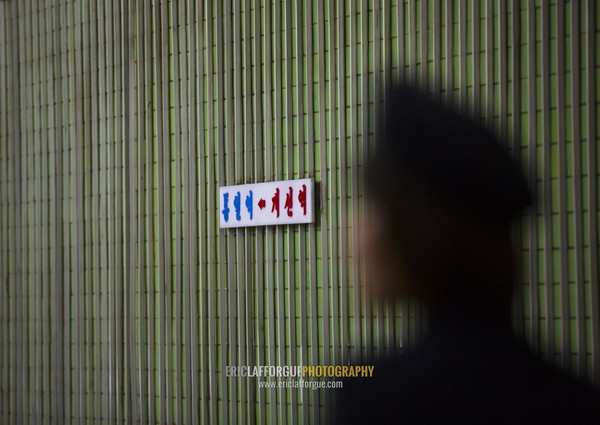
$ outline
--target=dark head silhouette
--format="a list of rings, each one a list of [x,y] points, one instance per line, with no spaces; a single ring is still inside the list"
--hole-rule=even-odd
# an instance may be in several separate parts
[[[398,88],[388,93],[385,126],[376,156],[370,165],[367,182],[372,218],[366,244],[366,249],[378,293],[389,296],[415,296],[426,304],[433,314],[450,305],[460,304],[462,308],[475,309],[492,314],[509,308],[515,278],[510,235],[512,219],[531,203],[530,192],[521,172],[507,152],[492,135],[475,122],[432,102],[409,88]]]
[[[337,398],[336,421],[341,424],[366,423],[501,423],[505,424],[522,423],[600,423],[600,400],[593,390],[544,363],[513,335],[508,316],[516,278],[516,270],[511,238],[513,221],[533,200],[521,170],[501,144],[478,123],[430,100],[409,88],[396,88],[387,93],[385,125],[367,175],[369,217],[365,234],[365,249],[373,293],[382,299],[413,297],[426,306],[430,319],[430,330],[419,345],[398,357],[378,360],[373,379],[346,381]]]

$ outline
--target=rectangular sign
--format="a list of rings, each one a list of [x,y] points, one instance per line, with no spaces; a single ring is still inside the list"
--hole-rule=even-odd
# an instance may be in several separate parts
[[[304,223],[312,223],[314,218],[313,179],[283,181],[219,187],[219,206],[220,228],[227,228]]]

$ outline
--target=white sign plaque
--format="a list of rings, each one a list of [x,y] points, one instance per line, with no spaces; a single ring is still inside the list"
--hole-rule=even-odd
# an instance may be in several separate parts
[[[219,206],[220,228],[228,228],[302,223],[311,223],[314,219],[313,179],[302,179],[273,182],[229,186],[219,187]]]

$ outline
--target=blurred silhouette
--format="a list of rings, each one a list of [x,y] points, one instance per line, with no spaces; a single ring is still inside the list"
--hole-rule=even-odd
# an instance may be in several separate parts
[[[509,319],[516,269],[511,237],[511,223],[533,200],[521,170],[494,137],[475,122],[430,100],[409,88],[399,87],[388,92],[383,136],[368,172],[367,185],[369,216],[364,244],[373,292],[380,298],[412,297],[426,306],[430,328],[421,343],[399,356],[376,363],[373,379],[348,379],[336,396],[335,421],[340,424],[370,423],[503,424],[600,424],[600,397],[593,389],[544,363],[513,335]]]

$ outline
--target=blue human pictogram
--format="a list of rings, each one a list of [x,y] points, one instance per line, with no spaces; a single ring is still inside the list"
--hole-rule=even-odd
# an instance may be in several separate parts
[[[239,221],[241,220],[241,193],[238,191],[234,198],[234,202],[233,200],[236,216],[236,220]]]
[[[253,218],[253,192],[251,189],[246,197],[245,202],[246,208],[249,214],[251,221]]]
[[[222,212],[225,222],[228,222],[230,210],[229,205],[229,192],[228,194],[227,192],[223,194],[223,203],[224,207],[222,211]]]

